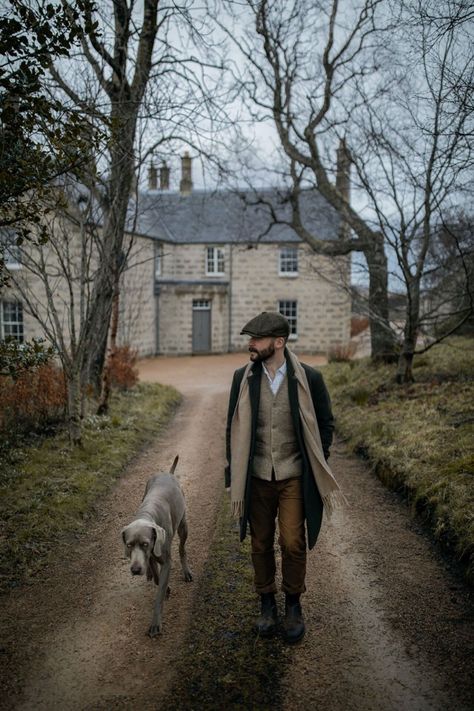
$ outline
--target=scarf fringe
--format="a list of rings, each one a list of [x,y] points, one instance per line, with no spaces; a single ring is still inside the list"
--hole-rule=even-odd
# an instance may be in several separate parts
[[[334,514],[336,510],[342,508],[348,504],[347,499],[341,490],[335,490],[325,495],[322,499],[324,507],[328,517],[330,517]]]
[[[231,515],[236,518],[240,518],[243,516],[244,512],[244,502],[245,501],[242,500],[238,501],[232,501],[231,504]]]

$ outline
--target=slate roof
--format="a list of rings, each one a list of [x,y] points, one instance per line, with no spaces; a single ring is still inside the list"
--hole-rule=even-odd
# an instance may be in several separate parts
[[[273,224],[269,208],[264,204],[255,204],[259,199],[272,204],[279,218],[290,219],[290,207],[281,192],[275,189],[256,192],[207,191],[197,190],[188,195],[182,195],[178,192],[140,191],[137,202],[130,205],[129,226],[137,234],[175,243],[245,243],[302,242],[295,232],[287,225]],[[301,196],[303,224],[320,239],[327,240],[336,239],[339,230],[340,218],[336,212],[316,190],[308,190]]]

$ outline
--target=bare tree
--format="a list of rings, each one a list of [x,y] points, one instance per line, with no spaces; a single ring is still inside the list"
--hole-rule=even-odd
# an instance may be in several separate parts
[[[289,4],[275,0],[247,0],[246,25],[241,16],[232,31],[223,27],[246,60],[245,71],[234,70],[247,97],[254,119],[272,119],[286,160],[292,218],[287,222],[316,252],[332,256],[361,251],[368,267],[372,357],[393,359],[397,350],[389,322],[387,254],[396,256],[396,272],[407,295],[407,311],[397,378],[402,381],[412,379],[411,367],[420,325],[420,291],[429,244],[446,210],[463,201],[471,167],[473,61],[467,36],[467,20],[470,12],[463,0],[447,0],[442,6],[423,0],[393,4],[380,0],[363,0],[341,10],[337,0],[329,4],[311,0]],[[346,225],[335,241],[322,240],[305,222],[303,200],[310,187],[316,188],[338,212]],[[232,10],[236,3],[226,3]]]
[[[21,268],[11,273],[12,293],[20,298],[26,312],[35,319],[60,360],[67,388],[67,411],[70,440],[73,445],[81,445],[81,423],[85,390],[85,365],[87,361],[89,344],[87,330],[91,310],[94,306],[92,288],[100,267],[97,248],[100,238],[92,221],[92,202],[90,196],[80,194],[63,186],[67,199],[63,204],[69,206],[59,211],[55,200],[47,225],[49,239],[45,242],[27,242],[19,248],[19,260]]]
[[[474,83],[474,59],[464,25],[453,21],[440,36],[436,24],[426,11],[426,0],[418,0],[400,15],[408,12],[404,36],[398,36],[396,47],[392,47],[393,64],[390,71],[396,78],[381,100],[369,101],[363,85],[359,87],[362,109],[355,112],[352,155],[359,179],[374,212],[374,222],[395,255],[399,277],[407,297],[405,322],[397,375],[399,382],[412,381],[412,365],[418,337],[430,320],[441,315],[422,313],[422,290],[425,277],[431,268],[428,259],[441,225],[448,222],[454,206],[464,204],[472,178],[473,158],[471,146],[473,127],[472,99]],[[464,308],[451,322],[451,329],[438,329],[438,334],[454,331],[469,315]],[[461,269],[465,292],[470,288],[468,271]],[[450,262],[453,269],[462,264],[462,250],[458,262]],[[449,315],[445,307],[441,312],[447,320]],[[424,344],[418,347],[418,353],[428,347]],[[446,13],[451,9],[447,2]]]
[[[206,45],[204,34],[205,17],[194,9],[191,0],[185,0],[180,4],[162,4],[157,0],[145,0],[140,6],[131,0],[115,0],[86,13],[88,31],[83,34],[80,51],[67,62],[50,66],[53,92],[60,92],[66,102],[89,117],[92,125],[100,125],[105,134],[101,150],[91,149],[88,162],[77,176],[88,188],[100,209],[101,232],[100,263],[92,287],[92,306],[87,315],[84,337],[88,344],[87,365],[88,377],[100,388],[102,382],[101,412],[107,409],[107,385],[102,376],[113,303],[118,314],[120,274],[127,265],[123,255],[125,229],[131,232],[140,206],[136,199],[141,167],[147,159],[164,157],[167,151],[184,142],[202,153],[206,152],[217,115],[222,115],[218,85],[212,73],[219,69],[213,62],[212,48]]]
[[[103,7],[100,17],[97,10],[86,9],[89,31],[82,36],[80,59],[72,58],[72,67],[50,66],[51,76],[72,105],[106,128],[107,138],[102,157],[91,152],[89,166],[80,175],[100,205],[103,222],[100,249],[100,266],[96,273],[92,289],[92,306],[88,311],[84,331],[84,340],[87,345],[88,373],[98,366],[96,377],[100,379],[114,295],[119,278],[127,213],[135,172],[135,146],[138,118],[153,64],[153,52],[160,23],[158,17],[158,0],[144,0],[140,17],[134,9],[134,3],[126,0],[115,0],[109,8]],[[86,77],[81,81],[81,69]],[[99,181],[101,171],[105,177]]]
[[[345,255],[357,251],[364,253],[369,269],[371,340],[373,358],[390,359],[394,357],[394,337],[389,325],[388,302],[388,271],[383,234],[352,206],[349,196],[350,147],[345,139],[358,83],[377,70],[373,50],[382,33],[392,26],[383,12],[379,23],[378,16],[382,0],[367,0],[354,4],[340,17],[338,0],[333,0],[330,4],[312,0],[297,1],[290,4],[279,0],[248,0],[247,7],[253,20],[253,29],[236,30],[220,25],[246,59],[245,69],[240,72],[234,68],[242,91],[248,97],[252,117],[261,120],[272,118],[288,165],[287,175],[292,215],[287,223],[318,253],[329,256]],[[348,228],[340,230],[337,240],[325,240],[306,226],[301,207],[302,195],[311,187],[316,188],[339,213]],[[244,22],[239,14],[240,28]],[[230,8],[235,3],[225,3]]]
[[[430,342],[436,341],[454,332],[471,335],[474,331],[474,220],[472,214],[457,211],[449,216],[443,223],[434,226],[434,233],[429,246],[421,288],[420,332],[430,334]]]

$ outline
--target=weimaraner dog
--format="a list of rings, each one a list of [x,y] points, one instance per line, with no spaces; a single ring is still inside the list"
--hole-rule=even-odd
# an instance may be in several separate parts
[[[148,580],[154,580],[158,587],[158,592],[154,607],[153,617],[148,632],[150,638],[160,634],[162,627],[162,611],[164,598],[170,594],[168,584],[171,565],[171,543],[176,530],[180,539],[179,551],[184,578],[188,582],[192,580],[192,574],[188,566],[185,547],[188,532],[184,496],[174,473],[178,460],[177,455],[169,473],[160,473],[153,476],[147,482],[144,497],[133,522],[123,528],[122,535],[126,553],[131,562],[130,569],[133,575],[142,575],[146,572]]]

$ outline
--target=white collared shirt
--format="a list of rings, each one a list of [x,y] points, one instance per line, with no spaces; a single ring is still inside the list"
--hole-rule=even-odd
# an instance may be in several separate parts
[[[264,363],[262,362],[263,370],[269,381],[270,385],[273,395],[276,395],[283,380],[286,374],[287,370],[287,364],[285,359],[283,364],[276,371],[273,381]]]

